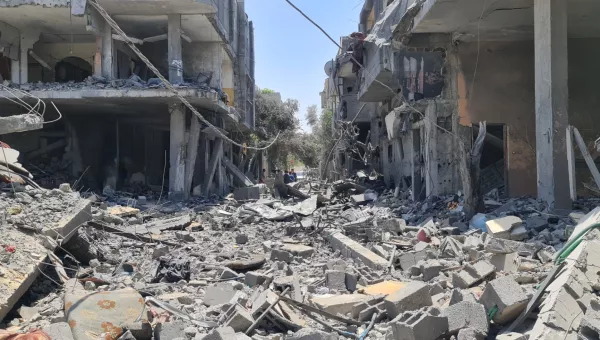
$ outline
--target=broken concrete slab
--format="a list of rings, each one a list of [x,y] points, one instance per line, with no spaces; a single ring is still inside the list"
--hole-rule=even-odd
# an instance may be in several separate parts
[[[360,292],[367,295],[375,296],[382,295],[386,296],[394,293],[402,289],[407,286],[410,282],[390,281],[384,281],[375,284],[369,285],[361,289]]]
[[[346,284],[346,274],[344,271],[332,270],[327,270],[325,273],[326,283],[327,287],[339,291],[347,291]]]
[[[357,242],[344,235],[338,231],[328,231],[327,234],[328,234],[327,238],[332,248],[340,251],[344,257],[355,259],[359,259],[373,270],[380,270],[388,267],[389,261],[377,255],[361,245]]]
[[[488,220],[486,223],[487,232],[492,236],[496,238],[510,239],[512,229],[521,226],[523,222],[521,219],[515,216],[506,216],[498,219]]]
[[[38,130],[43,128],[44,119],[43,116],[35,114],[24,114],[20,115],[13,115],[5,117],[0,117],[0,135],[29,131],[34,130]]]
[[[498,271],[503,271],[507,273],[513,273],[517,272],[518,267],[519,263],[519,258],[518,253],[514,253],[504,254],[494,254],[490,259],[490,263],[494,265]]]
[[[449,334],[457,334],[461,329],[468,328],[474,329],[483,334],[487,335],[489,329],[488,320],[485,308],[482,304],[470,301],[463,301],[451,305],[442,312],[442,316],[448,317]]]
[[[204,337],[201,339],[206,340],[235,340],[237,339],[236,332],[230,327],[220,327],[214,329]]]
[[[37,237],[33,234],[25,233],[17,229],[9,229],[7,228],[3,230],[3,238],[2,242],[6,244],[26,244],[28,255],[18,268],[4,267],[2,269],[3,275],[0,276],[0,309],[0,319],[1,321],[29,288],[46,266],[46,258],[48,249],[45,247],[41,237]],[[91,219],[91,201],[82,199],[75,202],[59,221],[53,224],[49,223],[42,231],[43,234],[53,239],[62,239],[65,243],[76,233],[76,229]],[[22,251],[25,249],[16,249],[16,251]]]
[[[481,297],[480,301],[485,307],[487,311],[494,309],[498,311],[494,314],[493,321],[498,324],[504,324],[513,320],[525,309],[528,301],[528,297],[518,283],[516,283],[512,277],[506,276],[491,281],[487,284]]]
[[[347,314],[352,312],[352,309],[355,304],[369,300],[371,297],[367,295],[359,294],[346,294],[342,295],[329,295],[315,296],[310,301],[321,309],[327,312],[334,314]]]
[[[205,297],[203,303],[208,306],[213,306],[221,304],[228,303],[235,295],[237,291],[231,284],[227,283],[220,283],[220,284],[209,286],[206,289]]]
[[[456,288],[452,290],[452,291],[449,303],[450,307],[451,306],[460,302],[466,301],[471,302],[477,303],[478,301],[472,291]]]
[[[408,271],[412,267],[417,265],[419,261],[427,259],[427,252],[424,250],[421,251],[415,251],[405,252],[400,255],[398,259],[400,266],[403,271]]]
[[[486,339],[486,335],[473,328],[464,328],[459,331],[456,337],[456,340],[484,340]]]
[[[485,260],[481,260],[474,264],[467,264],[460,272],[456,273],[457,272],[452,273],[452,283],[455,287],[460,288],[468,288],[480,282],[488,276],[495,272],[495,267],[489,262]]]
[[[329,333],[314,329],[310,328],[302,328],[296,332],[291,335],[285,337],[286,340],[337,340],[339,339],[338,335],[334,332]]]
[[[389,295],[384,299],[387,312],[390,318],[394,318],[406,311],[412,311],[432,305],[432,301],[428,285],[422,282],[414,281],[405,286],[405,287],[394,293]]]
[[[300,244],[296,244],[286,243],[279,249],[281,250],[303,258],[308,258],[313,255],[314,249],[314,248],[304,245]]]
[[[244,332],[254,323],[254,319],[250,313],[246,309],[241,306],[236,304],[233,313],[225,323],[224,326],[226,327],[230,327],[236,332]]]
[[[51,339],[70,340],[74,340],[71,330],[70,326],[65,322],[58,322],[60,323],[55,323],[42,328],[42,331],[46,333]]]

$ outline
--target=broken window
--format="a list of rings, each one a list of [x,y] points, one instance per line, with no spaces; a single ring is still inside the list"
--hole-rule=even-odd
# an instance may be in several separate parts
[[[62,60],[56,64],[55,69],[55,82],[67,82],[71,81],[78,82],[83,82],[86,78],[92,74],[92,66],[82,58],[74,57],[67,57]]]

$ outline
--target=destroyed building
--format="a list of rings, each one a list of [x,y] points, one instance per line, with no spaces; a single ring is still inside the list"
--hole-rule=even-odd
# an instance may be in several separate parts
[[[205,193],[223,194],[240,177],[231,175],[241,163],[240,148],[222,139],[254,128],[254,48],[253,25],[246,14],[243,0],[155,1],[98,1],[107,13],[101,13],[87,1],[33,1],[25,0],[0,3],[0,74],[4,83],[1,93],[2,116],[10,116],[28,113],[17,101],[20,97],[33,106],[38,98],[47,102],[44,129],[1,136],[3,141],[21,153],[25,164],[45,187],[54,187],[63,182],[72,182],[80,176],[83,187],[98,191],[108,186],[114,190],[136,181],[158,189],[165,179],[170,193],[187,197],[196,186]],[[131,41],[188,102],[216,128],[212,128],[200,121],[158,78],[125,41]],[[57,172],[63,172],[62,181],[51,178],[44,184],[44,178]],[[112,17],[125,36],[108,23],[105,15]],[[63,116],[57,121],[59,114],[50,104],[51,100]]]
[[[339,121],[351,121],[364,104],[363,110],[355,121],[360,131],[359,140],[378,148],[371,165],[357,164],[348,150],[339,147],[336,166],[351,172],[370,166],[385,176],[388,185],[412,189],[412,197],[418,200],[431,195],[454,193],[461,189],[458,151],[463,143],[468,149],[477,134],[477,123],[487,121],[487,130],[481,164],[483,193],[498,187],[509,197],[536,195],[553,208],[570,208],[570,202],[590,188],[597,192],[599,178],[592,169],[593,182],[587,164],[594,164],[595,145],[590,159],[577,149],[587,149],[599,135],[595,129],[597,100],[594,76],[600,50],[596,47],[600,33],[600,26],[591,13],[599,13],[599,3],[584,1],[504,1],[366,0],[361,11],[359,31],[341,39],[341,49],[333,61],[326,64],[328,78],[322,96],[322,107],[332,109]],[[369,128],[370,140],[362,139]]]

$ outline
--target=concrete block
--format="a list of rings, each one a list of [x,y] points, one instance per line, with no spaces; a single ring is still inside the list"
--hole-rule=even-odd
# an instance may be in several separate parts
[[[438,276],[442,269],[445,267],[440,261],[436,260],[428,260],[430,261],[423,262],[421,265],[420,270],[423,276],[423,280],[428,281]]]
[[[384,258],[389,258],[390,256],[386,250],[381,246],[379,245],[373,244],[372,246],[371,244],[370,250],[377,254],[378,255]]]
[[[488,276],[495,272],[495,268],[492,264],[485,260],[482,260],[472,265],[468,263],[464,268],[464,269],[457,273],[452,273],[452,282],[455,287],[460,288],[468,288],[478,283]]]
[[[407,271],[413,266],[417,265],[419,261],[424,260],[427,258],[427,252],[423,250],[421,251],[416,251],[406,252],[400,255],[398,259],[398,260],[403,271]]]
[[[244,332],[254,323],[254,319],[249,312],[245,310],[242,306],[236,305],[233,313],[229,319],[225,323],[225,327],[231,327],[236,332]]]
[[[371,306],[370,306],[361,310],[358,314],[356,318],[359,321],[364,321],[362,322],[370,321],[375,313],[378,313],[378,315],[383,315],[386,313],[385,304],[383,301],[375,305]]]
[[[289,336],[284,337],[287,340],[338,340],[339,336],[334,332],[329,333],[314,329],[308,328],[303,328]]]
[[[195,238],[187,231],[178,231],[174,233],[177,240],[188,242],[194,242],[195,240]]]
[[[358,303],[370,300],[372,297],[367,295],[359,294],[346,294],[342,295],[326,295],[313,297],[310,301],[321,309],[333,314],[339,313],[344,315],[352,312],[353,306]]]
[[[184,330],[186,326],[182,321],[174,321],[170,322],[164,323],[159,323],[154,329],[154,336],[155,340],[171,340],[177,338],[186,338]]]
[[[503,271],[507,273],[517,273],[519,258],[518,253],[514,253],[506,254],[494,254],[490,259],[490,263],[495,266],[498,271]]]
[[[221,328],[216,328],[214,329],[203,338],[203,340],[235,340],[237,339],[236,332],[230,327],[219,327]]]
[[[235,295],[236,291],[232,285],[228,283],[223,283],[211,286],[206,288],[205,295],[203,303],[208,306],[213,306],[230,302]]]
[[[586,316],[581,320],[578,335],[578,339],[583,340],[587,340],[600,339],[600,320],[596,318]]]
[[[422,282],[415,281],[408,284],[408,285],[394,293],[387,296],[384,301],[389,318],[394,318],[402,313],[406,311],[412,311],[432,305],[432,301],[428,285]]]
[[[459,331],[456,338],[458,340],[484,340],[486,339],[486,335],[473,328],[464,328]]]
[[[465,301],[477,303],[477,299],[473,293],[469,290],[465,290],[456,288],[457,289],[453,289],[451,295],[449,304],[452,305]]]
[[[448,330],[448,322],[447,318],[441,315],[439,310],[435,308],[425,309],[427,308],[416,311],[404,313],[395,318],[390,322],[392,326],[391,330],[393,335],[391,338],[395,340],[436,340]],[[391,339],[387,335],[385,339]]]
[[[240,187],[235,189],[233,195],[234,193],[234,199],[238,201],[241,201],[256,200],[260,199],[260,189],[257,185],[252,187]]]
[[[354,259],[358,259],[373,270],[381,270],[388,267],[388,260],[381,257],[361,245],[357,242],[344,235],[340,231],[336,231],[329,233],[328,240],[333,249],[340,251],[343,256]]]
[[[245,234],[238,234],[235,239],[237,244],[246,244],[248,241],[248,236]]]
[[[523,311],[526,306],[528,301],[528,297],[518,283],[516,283],[512,277],[508,276],[493,280],[487,284],[481,297],[480,301],[485,307],[487,311],[489,311],[496,306],[498,309],[494,317],[493,321],[498,324],[504,324],[513,320]]]
[[[74,340],[70,327],[66,322],[60,322],[56,323],[50,325],[43,328],[42,327],[42,331],[49,335],[51,339],[70,340]]]
[[[277,296],[272,290],[266,290],[261,293],[258,296],[252,303],[251,313],[253,317],[257,317],[273,303],[277,300]]]
[[[487,316],[485,307],[481,304],[468,301],[464,301],[451,305],[442,312],[442,316],[446,316],[448,319],[448,326],[449,324],[448,333],[451,334],[457,334],[462,329],[471,328],[485,335],[487,335],[489,328]]]
[[[311,257],[314,252],[314,248],[305,245],[297,244],[284,244],[280,249],[280,250],[288,252],[294,255],[294,256],[298,256],[303,258],[307,258]]]
[[[510,239],[512,229],[521,226],[523,222],[521,219],[515,216],[506,216],[501,218],[490,220],[486,222],[487,233],[496,238],[506,239]]]
[[[251,271],[245,274],[244,283],[248,286],[252,288],[258,285],[262,285],[266,283],[268,286],[273,279],[273,277],[269,275],[265,275],[260,273]]]
[[[346,273],[342,271],[332,270],[328,270],[325,274],[326,280],[326,284],[328,288],[333,289],[339,291],[345,291],[347,290],[346,285]]]

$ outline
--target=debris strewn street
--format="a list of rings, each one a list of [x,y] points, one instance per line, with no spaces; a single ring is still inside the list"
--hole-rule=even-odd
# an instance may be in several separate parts
[[[547,338],[551,336],[587,336],[596,330],[599,282],[593,250],[599,242],[597,231],[583,232],[594,226],[600,213],[593,200],[579,201],[581,209],[567,216],[546,215],[537,201],[531,198],[500,200],[486,199],[486,213],[465,222],[461,195],[432,197],[420,203],[394,197],[393,191],[379,190],[379,180],[341,181],[330,183],[310,178],[295,184],[296,189],[310,198],[279,200],[268,195],[238,203],[231,194],[224,201],[197,199],[181,203],[148,201],[133,208],[117,204],[116,199],[98,194],[84,198],[66,185],[52,191],[24,186],[17,192],[2,193],[2,210],[7,212],[0,232],[3,245],[0,267],[1,313],[6,334],[41,334],[52,339],[257,339],[424,339]],[[69,219],[80,219],[68,230],[57,227],[74,223]]]

